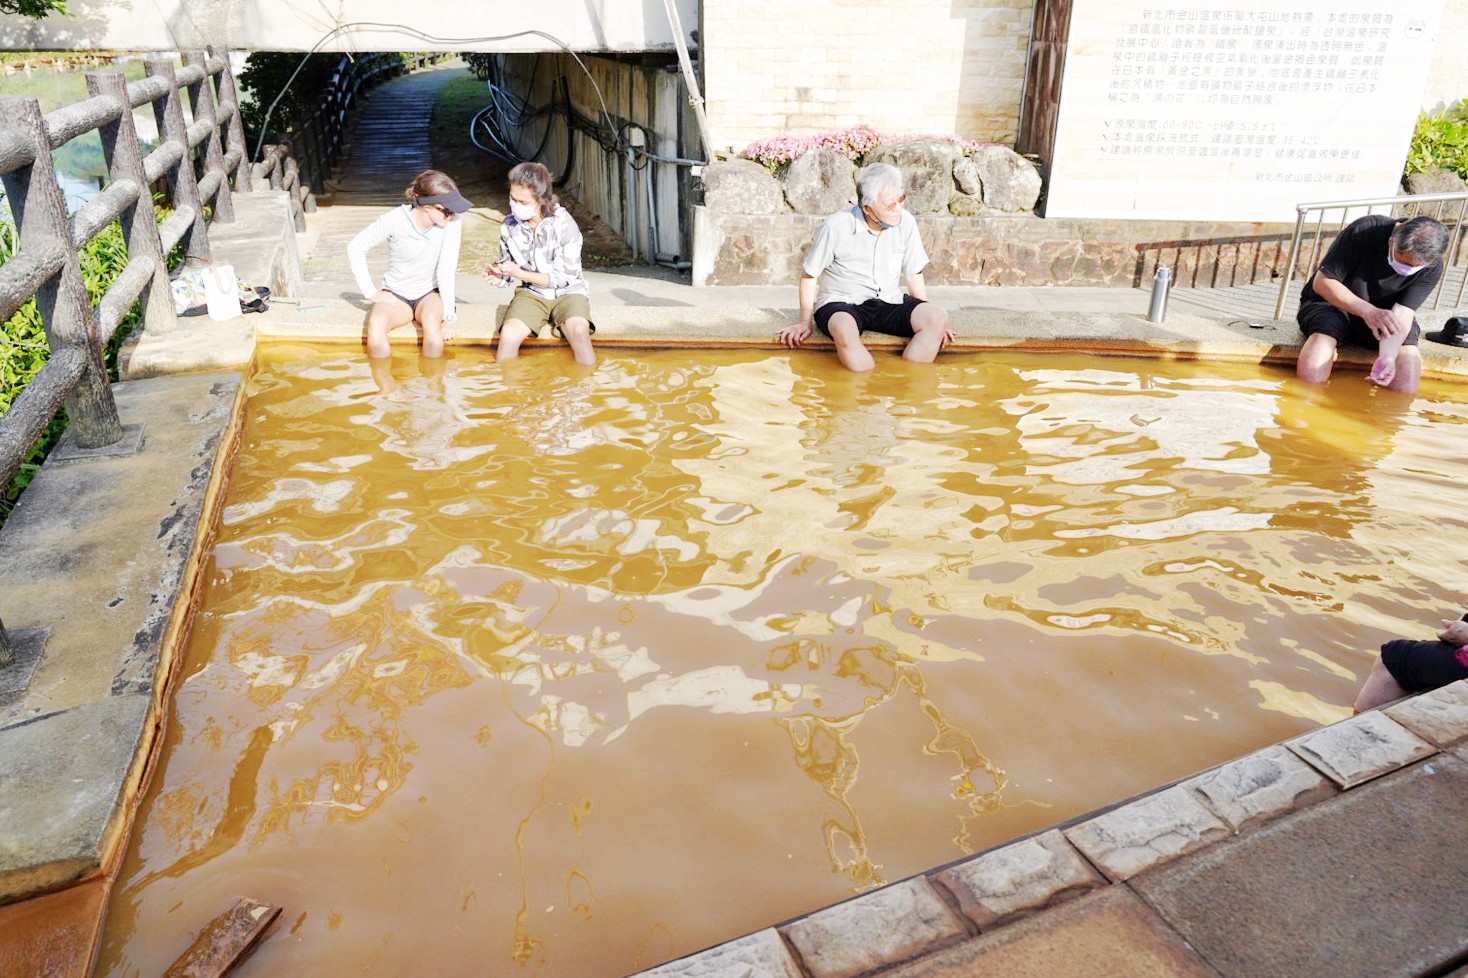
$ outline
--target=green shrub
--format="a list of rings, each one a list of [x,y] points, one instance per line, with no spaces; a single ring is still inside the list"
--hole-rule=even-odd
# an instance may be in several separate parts
[[[1404,170],[1404,175],[1425,172],[1441,167],[1468,179],[1468,118],[1464,117],[1463,104],[1459,103],[1445,111],[1433,114],[1421,113],[1415,127]]]

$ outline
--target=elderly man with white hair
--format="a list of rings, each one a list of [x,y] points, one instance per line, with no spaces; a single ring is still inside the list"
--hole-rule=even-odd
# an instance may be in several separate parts
[[[842,366],[857,372],[873,370],[874,360],[861,341],[860,332],[869,330],[909,339],[902,357],[914,363],[930,363],[954,337],[945,311],[927,301],[923,271],[929,262],[914,218],[900,206],[905,199],[900,169],[880,162],[863,168],[857,176],[857,205],[828,217],[818,230],[804,259],[799,284],[799,321],[779,331],[779,340],[791,347],[798,347],[810,336],[813,325],[833,339]]]

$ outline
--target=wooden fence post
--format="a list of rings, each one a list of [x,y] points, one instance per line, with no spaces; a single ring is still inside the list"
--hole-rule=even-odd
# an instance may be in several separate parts
[[[0,620],[0,671],[15,664],[15,656],[9,636],[4,627],[3,620]]]
[[[223,61],[224,67],[215,78],[219,105],[233,108],[225,116],[225,152],[228,157],[238,157],[233,169],[234,187],[235,192],[249,192],[251,188],[249,157],[240,108],[238,90],[232,74],[228,48],[211,45],[207,49],[209,56],[218,58]]]
[[[33,162],[1,176],[17,227],[20,250],[54,248],[61,242],[65,255],[59,273],[46,278],[35,297],[50,349],[53,353],[70,346],[84,354],[86,363],[83,373],[65,400],[73,436],[78,446],[85,449],[101,448],[116,443],[124,436],[98,344],[95,318],[71,236],[70,224],[56,177],[48,133],[36,98],[0,98],[0,126],[17,132],[34,146]]]
[[[193,155],[183,117],[174,67],[171,60],[162,58],[147,58],[144,63],[147,76],[164,76],[168,83],[168,94],[153,103],[160,139],[165,142],[173,142],[182,147],[183,155],[178,163],[169,168],[167,176],[169,193],[175,208],[187,207],[193,210],[193,223],[180,239],[184,248],[186,264],[207,263],[210,259],[207,231],[194,168]]]
[[[155,271],[139,295],[142,327],[155,333],[172,331],[178,327],[164,251],[134,123],[124,74],[114,71],[97,71],[85,73],[89,94],[110,96],[119,100],[125,109],[117,121],[103,126],[98,130],[109,172],[109,183],[132,180],[141,189],[136,203],[122,212],[119,219],[124,232],[129,256],[147,257],[155,261]]]
[[[218,173],[218,185],[212,192],[213,220],[220,223],[232,223],[234,219],[230,189],[219,132],[214,91],[204,51],[183,52],[182,56],[186,65],[198,68],[201,73],[199,81],[187,85],[194,121],[207,123],[208,135],[200,147],[201,170],[206,178]]]

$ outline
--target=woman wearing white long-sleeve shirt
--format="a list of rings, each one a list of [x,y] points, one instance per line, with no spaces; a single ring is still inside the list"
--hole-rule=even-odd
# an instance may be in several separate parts
[[[372,302],[366,322],[368,356],[381,359],[390,355],[388,333],[395,328],[416,321],[422,328],[424,357],[440,357],[445,339],[453,338],[455,318],[455,280],[462,233],[457,217],[473,205],[460,194],[452,179],[436,169],[421,172],[404,192],[408,202],[382,215],[353,239],[347,249],[350,267],[362,295]],[[374,284],[367,265],[367,252],[386,241],[388,248],[388,266],[378,287]]]

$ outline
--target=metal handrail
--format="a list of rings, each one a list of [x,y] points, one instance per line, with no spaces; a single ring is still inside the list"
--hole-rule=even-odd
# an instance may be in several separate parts
[[[1437,202],[1435,218],[1451,225],[1452,229],[1444,260],[1450,265],[1458,255],[1465,215],[1468,211],[1468,192],[1407,195],[1347,200],[1301,203],[1296,205],[1297,219],[1273,317],[1278,320],[1282,315],[1289,287],[1292,283],[1309,212],[1318,212],[1306,269],[1315,269],[1325,225],[1326,211],[1340,209],[1340,222],[1333,233],[1338,234],[1349,223],[1348,218],[1353,209],[1364,209],[1368,215],[1380,207],[1388,207],[1393,214],[1400,208],[1411,207],[1411,213],[1404,216],[1419,216],[1422,205]],[[1444,204],[1458,202],[1457,215],[1450,221],[1443,220]],[[1434,293],[1433,309],[1439,306],[1446,279],[1444,275],[1439,281]],[[1468,273],[1459,283],[1455,304],[1462,305]]]

